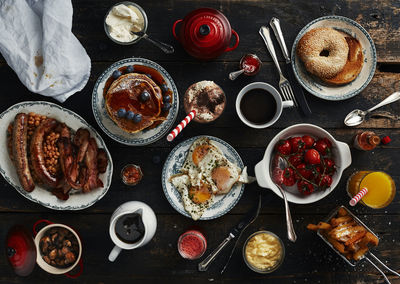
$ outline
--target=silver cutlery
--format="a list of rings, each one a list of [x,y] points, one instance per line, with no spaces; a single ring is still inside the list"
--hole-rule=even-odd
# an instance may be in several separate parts
[[[133,31],[130,32],[133,33],[133,34],[145,39],[146,40],[150,42],[162,50],[164,53],[169,54],[173,53],[174,51],[174,47],[168,44],[162,42],[153,38],[150,38],[147,34],[142,31],[137,32]]]
[[[294,95],[296,99],[294,102],[298,104],[300,108],[304,115],[309,116],[313,113],[312,112],[306,100],[304,92],[302,88],[295,77],[291,64],[291,61],[289,53],[287,49],[285,41],[280,24],[280,19],[273,17],[270,21],[270,25],[280,46],[281,50],[286,62],[285,67],[286,74],[288,78],[292,85]]]
[[[383,106],[394,102],[399,100],[400,98],[400,92],[395,92],[386,98],[381,102],[373,107],[365,111],[360,110],[356,109],[352,111],[345,117],[344,121],[345,125],[350,126],[356,126],[362,123],[365,119],[366,115],[375,110]]]
[[[261,208],[261,195],[260,193],[258,203],[239,223],[232,229],[227,238],[225,238],[217,248],[201,262],[198,265],[198,271],[207,271],[210,265],[216,258],[219,254],[228,244],[232,239],[237,238],[236,242],[232,250],[228,260],[226,264],[220,273],[222,274],[228,265],[229,261],[232,256],[237,244],[240,237],[244,230],[252,223],[253,223],[258,216]]]
[[[272,58],[279,73],[280,78],[279,83],[279,87],[285,101],[286,100],[291,100],[297,105],[292,89],[289,82],[284,76],[279,65],[271,37],[269,28],[264,26],[262,26],[259,31],[259,33],[263,39]]]
[[[288,201],[287,202],[287,197],[284,189],[272,178],[272,180],[278,188],[280,191],[284,200],[285,206],[285,213],[286,219],[287,231],[288,239],[293,242],[297,241],[297,236],[295,232],[292,219]],[[279,157],[278,163],[278,167],[282,170],[286,168],[288,166],[284,164],[287,162],[283,159],[284,158]],[[273,177],[273,169],[274,171],[273,163],[273,159],[271,159],[270,172],[271,177]]]

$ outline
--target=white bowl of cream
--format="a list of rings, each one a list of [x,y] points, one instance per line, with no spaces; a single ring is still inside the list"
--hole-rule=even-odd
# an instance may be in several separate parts
[[[105,31],[107,35],[110,39],[116,43],[123,45],[129,45],[138,42],[141,38],[131,33],[131,31],[138,32],[142,31],[145,33],[147,29],[148,23],[147,17],[145,12],[140,6],[133,2],[126,1],[118,3],[111,7],[107,13],[104,21],[104,25]]]

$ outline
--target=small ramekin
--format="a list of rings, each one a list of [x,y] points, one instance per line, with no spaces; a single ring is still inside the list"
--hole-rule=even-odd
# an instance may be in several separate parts
[[[273,233],[269,231],[261,230],[263,231],[258,231],[250,235],[245,242],[243,248],[242,253],[244,261],[249,268],[255,272],[262,274],[267,274],[272,272],[276,270],[280,267],[284,260],[285,256],[285,249],[284,245],[282,241],[278,236]],[[268,234],[278,239],[282,249],[281,257],[279,261],[276,264],[276,265],[271,268],[264,270],[262,270],[254,266],[247,261],[246,254],[246,248],[249,241],[255,236],[263,233]]]
[[[141,13],[143,17],[144,22],[143,23],[143,27],[142,32],[146,33],[148,25],[148,21],[147,16],[143,8],[137,4],[133,2],[128,1],[124,1],[115,4],[108,10],[104,18],[104,27],[106,35],[114,42],[121,45],[130,45],[136,43],[140,41],[141,37],[138,37],[132,41],[128,42],[122,42],[115,39],[110,35],[107,24],[106,23],[106,19],[108,15],[115,6],[122,4],[127,5],[131,5],[137,8]]]

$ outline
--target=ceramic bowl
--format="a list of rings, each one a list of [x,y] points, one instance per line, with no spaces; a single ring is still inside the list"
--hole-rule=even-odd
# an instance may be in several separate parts
[[[121,42],[114,38],[110,35],[108,26],[106,23],[106,19],[109,14],[114,7],[121,4],[128,5],[130,5],[136,8],[136,9],[142,14],[137,16],[144,18],[143,19],[143,27],[142,32],[146,33],[148,25],[148,21],[147,16],[143,8],[137,4],[133,2],[127,1],[122,1],[124,2],[117,3],[110,8],[107,12],[104,19],[104,26],[105,32],[109,39],[118,44],[123,45],[130,45],[136,43],[141,40],[141,37],[136,37],[133,41],[127,42]]]
[[[275,144],[276,145],[280,139],[286,139],[295,136],[309,135],[315,138],[328,138],[332,143],[332,149],[333,159],[336,165],[336,171],[333,176],[331,186],[325,190],[317,191],[309,195],[303,195],[299,193],[296,186],[287,188],[286,193],[288,201],[297,204],[308,204],[320,200],[330,194],[338,184],[345,169],[350,166],[352,160],[349,146],[346,143],[338,141],[328,132],[322,128],[311,124],[298,124],[289,127],[283,130],[272,139],[267,147],[262,161],[259,162],[255,167],[255,172],[258,184],[262,187],[270,189],[279,196],[282,197],[278,188],[272,180],[270,173],[270,164],[273,157]]]
[[[70,227],[66,225],[62,224],[49,224],[41,229],[37,234],[34,239],[34,242],[38,253],[37,254],[37,258],[36,260],[38,265],[44,270],[49,273],[54,274],[64,274],[69,272],[77,266],[81,258],[82,252],[82,244],[80,239],[77,233]],[[78,243],[79,249],[78,257],[77,257],[75,262],[70,266],[65,268],[58,268],[51,265],[50,265],[43,260],[42,255],[40,252],[40,240],[43,236],[45,232],[54,227],[59,227],[64,228],[71,232],[76,238]]]

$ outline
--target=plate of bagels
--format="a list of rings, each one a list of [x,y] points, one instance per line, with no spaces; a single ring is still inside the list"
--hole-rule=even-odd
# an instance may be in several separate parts
[[[326,16],[314,20],[308,24],[300,31],[295,40],[291,51],[292,61],[292,66],[296,77],[300,84],[310,93],[320,98],[335,101],[344,100],[355,96],[361,92],[368,84],[371,80],[375,71],[377,58],[374,44],[370,36],[364,28],[356,22],[345,17],[339,16]]]

